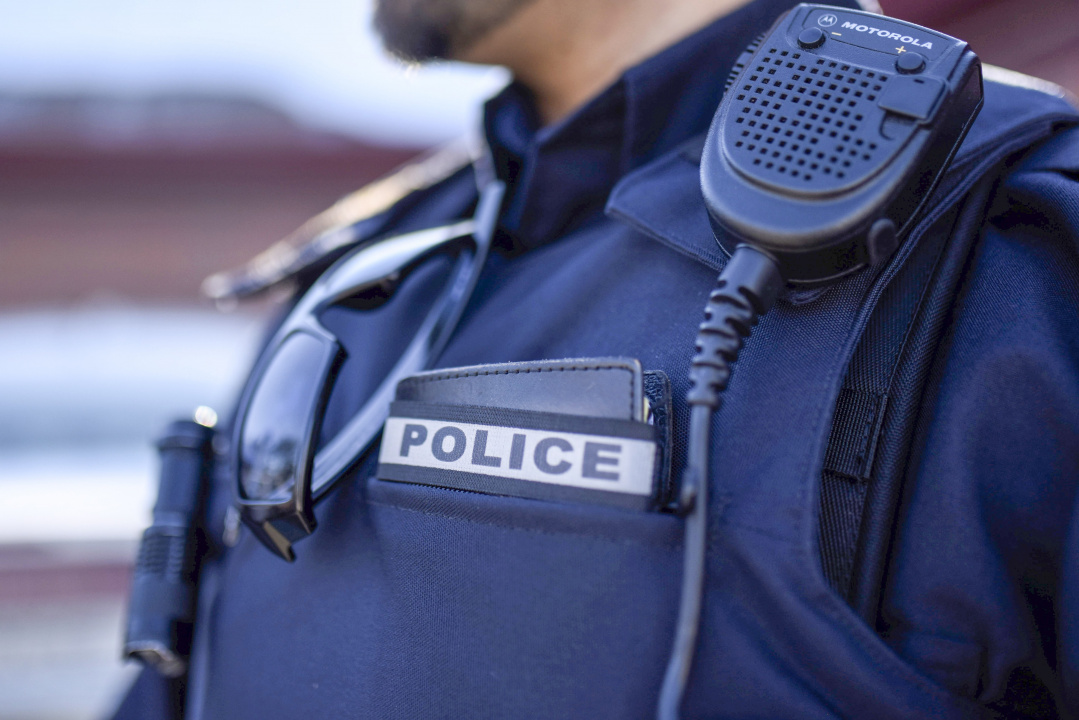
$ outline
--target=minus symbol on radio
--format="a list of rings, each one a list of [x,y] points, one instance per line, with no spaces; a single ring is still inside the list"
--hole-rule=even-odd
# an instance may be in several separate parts
[[[841,33],[840,33],[833,31],[830,33],[837,36],[841,36]]]

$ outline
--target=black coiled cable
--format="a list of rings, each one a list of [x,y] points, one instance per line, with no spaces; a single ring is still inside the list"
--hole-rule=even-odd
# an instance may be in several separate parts
[[[778,266],[769,256],[749,246],[740,245],[721,273],[705,307],[705,320],[700,326],[696,341],[697,352],[690,369],[691,388],[687,396],[691,411],[687,464],[682,477],[681,506],[686,513],[683,580],[675,640],[660,694],[657,711],[658,720],[677,720],[691,667],[700,623],[707,541],[708,479],[710,475],[710,439],[713,414],[720,404],[720,393],[726,388],[734,361],[756,322],[770,309],[783,284]]]

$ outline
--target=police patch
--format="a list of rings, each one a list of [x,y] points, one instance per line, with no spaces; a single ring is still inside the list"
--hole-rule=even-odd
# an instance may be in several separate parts
[[[639,364],[632,360],[616,359],[483,366],[414,376],[403,381],[383,431],[377,472],[380,479],[555,501],[600,503],[638,509],[653,507],[660,498],[661,467],[666,457],[655,426],[645,420],[648,414]],[[572,405],[551,402],[560,395],[576,397]],[[566,412],[551,412],[553,404]]]

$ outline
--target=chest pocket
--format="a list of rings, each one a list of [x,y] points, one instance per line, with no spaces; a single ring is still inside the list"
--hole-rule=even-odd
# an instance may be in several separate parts
[[[381,569],[379,645],[373,688],[400,688],[400,678],[428,677],[441,691],[377,693],[377,717],[648,717],[658,690],[673,633],[681,559],[679,518],[664,510],[672,491],[669,479],[670,393],[665,375],[643,372],[636,360],[616,358],[491,365],[420,374],[402,381],[382,439],[378,476],[367,481],[367,501]],[[438,710],[414,705],[438,696]]]

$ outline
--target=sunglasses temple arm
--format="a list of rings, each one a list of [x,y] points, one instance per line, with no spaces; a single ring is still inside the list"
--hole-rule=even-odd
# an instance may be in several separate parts
[[[495,180],[487,183],[481,191],[473,219],[475,224],[475,235],[477,244],[486,249],[490,248],[500,215],[506,187],[503,182]]]
[[[404,377],[431,367],[449,339],[476,285],[494,236],[506,186],[497,180],[487,184],[481,192],[474,216],[475,255],[467,261],[467,267],[457,274],[441,308],[432,312],[393,369],[361,410],[316,456],[312,470],[311,489],[313,502],[317,502],[328,493],[349,466],[364,453],[355,453],[355,447],[366,447],[377,436],[386,417],[398,382]]]

